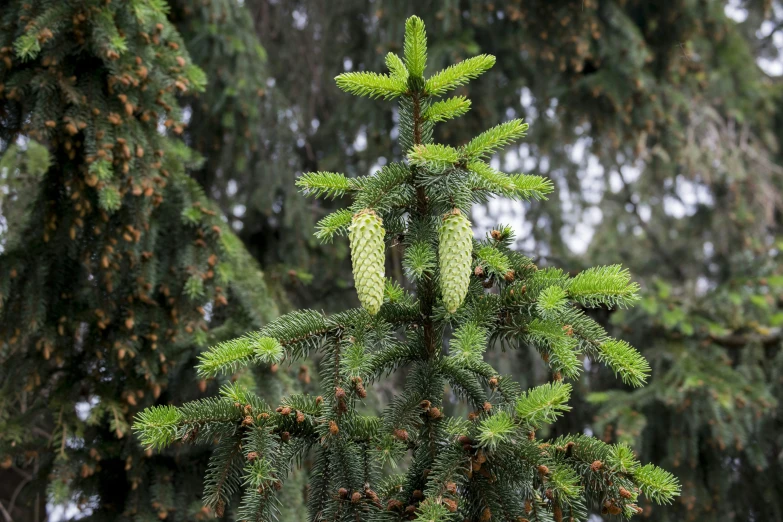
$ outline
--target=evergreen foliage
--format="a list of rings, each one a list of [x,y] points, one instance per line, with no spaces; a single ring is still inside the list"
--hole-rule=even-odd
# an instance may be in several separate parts
[[[158,0],[60,2],[48,0],[5,2],[0,17],[0,166],[2,213],[9,226],[0,228],[0,498],[12,520],[42,520],[48,504],[74,503],[95,520],[162,519],[176,512],[193,518],[206,515],[193,500],[200,493],[204,467],[203,450],[194,449],[181,460],[172,452],[153,456],[142,452],[129,433],[131,420],[142,408],[160,402],[190,400],[206,392],[207,382],[196,379],[190,367],[199,346],[265,323],[278,313],[258,268],[187,170],[199,168],[203,161],[178,138],[186,129],[180,97],[204,90],[205,74],[192,61],[180,34],[168,19],[169,5]],[[273,360],[274,347],[259,346],[259,360]],[[233,1],[222,3],[236,11]]]
[[[380,284],[385,299],[376,315],[357,308],[329,316],[313,311],[294,312],[239,340],[220,344],[202,357],[201,371],[209,375],[279,356],[281,346],[286,363],[320,352],[322,396],[293,395],[274,409],[245,387],[226,385],[220,397],[172,407],[150,408],[138,416],[134,427],[144,445],[157,448],[174,442],[216,442],[205,484],[203,502],[220,516],[243,489],[236,516],[243,520],[268,520],[278,507],[276,493],[292,466],[313,452],[308,508],[311,520],[488,520],[493,519],[586,520],[590,509],[630,517],[639,512],[640,497],[667,504],[680,492],[676,478],[655,466],[640,464],[626,445],[611,445],[580,435],[546,441],[536,438],[536,432],[565,412],[572,387],[562,381],[578,374],[582,353],[604,359],[631,382],[639,385],[650,370],[630,345],[611,340],[601,328],[574,306],[631,305],[638,290],[623,271],[611,266],[583,272],[572,278],[554,269],[539,270],[531,260],[510,250],[511,229],[500,226],[486,240],[472,243],[470,280],[465,299],[450,312],[437,283],[461,268],[436,262],[441,247],[437,231],[445,215],[469,212],[476,180],[468,166],[523,135],[528,127],[517,119],[497,126],[458,148],[432,143],[432,119],[424,118],[435,94],[480,75],[494,61],[485,56],[424,79],[428,48],[422,20],[412,17],[407,19],[403,59],[387,59],[392,76],[350,73],[336,78],[343,90],[373,97],[400,97],[400,140],[409,162],[391,164],[375,174],[346,183],[344,177],[319,174],[303,176],[298,184],[303,191],[328,196],[346,193],[355,196],[352,208],[330,219],[325,237],[346,229],[352,216],[374,212],[383,221],[387,241],[396,240],[405,247],[406,270],[416,288],[411,294],[395,284]],[[512,347],[534,346],[554,372],[554,381],[525,392],[481,358],[488,341]],[[362,415],[358,410],[372,383],[403,366],[408,370],[405,384],[380,417]],[[475,408],[467,420],[448,414],[442,398],[447,385]],[[526,186],[526,197],[543,197],[551,186],[540,182],[537,189]],[[384,463],[407,462],[403,473],[389,475]],[[443,346],[452,331],[448,351]]]
[[[524,221],[534,225],[516,244],[542,267],[553,264],[570,270],[621,261],[643,286],[643,306],[612,315],[594,309],[587,313],[603,325],[611,318],[619,324],[612,333],[639,346],[656,371],[632,408],[615,400],[593,405],[581,403],[553,428],[556,433],[580,431],[593,423],[598,406],[608,420],[591,425],[606,441],[627,440],[632,433],[639,457],[676,471],[690,493],[665,510],[645,505],[645,515],[654,521],[782,518],[775,498],[780,487],[781,413],[779,303],[757,304],[774,295],[762,281],[780,274],[780,263],[772,257],[780,230],[780,80],[760,70],[756,59],[779,59],[774,41],[781,32],[780,2],[657,2],[616,0],[559,2],[418,2],[414,9],[438,35],[438,44],[429,48],[427,61],[434,70],[470,57],[481,49],[494,49],[502,59],[470,88],[474,103],[466,114],[434,129],[437,140],[462,144],[489,123],[520,116],[532,125],[525,144],[504,151],[499,163],[520,161],[526,173],[550,176],[560,197],[524,203]],[[310,227],[341,202],[311,202],[296,196],[293,180],[302,171],[341,171],[353,177],[374,170],[373,164],[397,161],[407,152],[395,144],[398,121],[395,103],[341,103],[342,92],[333,85],[334,71],[381,71],[391,52],[403,55],[396,35],[405,26],[406,11],[390,0],[341,0],[336,10],[333,3],[246,0],[269,56],[264,69],[274,86],[261,75],[229,82],[229,86],[257,85],[266,92],[255,105],[269,116],[250,129],[265,159],[239,171],[227,158],[240,156],[233,151],[220,154],[221,169],[232,176],[214,176],[207,185],[229,215],[236,202],[248,209],[230,217],[243,226],[239,234],[257,258],[320,274],[307,286],[282,273],[293,300],[304,306],[331,310],[353,301],[346,240],[320,246],[310,235]],[[487,352],[487,360],[526,385],[545,371],[534,352]],[[579,389],[615,389],[621,382],[599,364],[586,369]],[[695,359],[701,375],[712,377],[718,360],[723,379],[675,393]],[[408,248],[390,250],[387,273],[409,275]],[[602,219],[585,255],[570,250],[569,236],[588,242],[597,214]],[[494,210],[510,208],[496,200],[483,220],[473,213],[477,229],[495,224]],[[221,110],[210,120],[202,114],[188,126],[221,124]],[[763,397],[764,401],[748,402],[747,383]],[[212,144],[241,143],[241,132]],[[493,193],[475,190],[476,199],[484,203]],[[711,435],[716,424],[724,427],[720,440]],[[728,403],[755,405],[725,410]],[[758,262],[769,259],[774,266],[762,269]],[[449,95],[467,94],[463,86]]]

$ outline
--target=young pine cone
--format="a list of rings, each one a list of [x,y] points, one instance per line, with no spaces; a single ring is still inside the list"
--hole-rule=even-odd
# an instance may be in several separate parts
[[[462,303],[467,293],[471,274],[471,259],[473,234],[470,221],[455,208],[451,213],[445,216],[439,231],[439,250],[440,284],[442,297],[447,310],[451,313],[455,312]]]
[[[385,258],[385,250],[384,241],[385,231],[382,225],[382,220],[371,210],[363,210],[354,215],[349,230],[349,236],[354,279],[360,303],[372,315],[377,314],[383,301]]]

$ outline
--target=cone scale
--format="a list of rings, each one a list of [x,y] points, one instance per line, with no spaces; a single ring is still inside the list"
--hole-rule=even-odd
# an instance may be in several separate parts
[[[377,314],[383,301],[385,258],[384,238],[385,234],[381,218],[371,210],[363,210],[354,215],[349,230],[349,236],[354,280],[360,303],[371,315]]]
[[[468,290],[471,270],[471,259],[473,234],[470,221],[457,209],[444,216],[439,232],[439,249],[440,287],[444,305],[450,313],[454,313],[464,300]]]

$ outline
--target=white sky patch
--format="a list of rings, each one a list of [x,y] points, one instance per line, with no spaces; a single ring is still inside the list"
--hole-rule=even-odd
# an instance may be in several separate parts
[[[626,182],[630,184],[635,182],[640,176],[642,171],[643,163],[639,160],[636,165],[623,165],[620,170]]]
[[[520,166],[521,160],[519,153],[513,153],[509,152],[503,156],[503,170],[507,172],[514,172],[518,170]]]
[[[542,156],[539,160],[538,169],[542,174],[546,174],[549,172],[550,166],[550,161],[548,157],[546,156]]]
[[[742,7],[740,0],[730,0],[724,8],[724,11],[727,16],[737,22],[740,23],[744,22],[748,16],[748,11]]]
[[[546,116],[551,119],[556,119],[556,109],[558,105],[558,101],[556,98],[552,98],[549,106],[546,110]]]
[[[578,174],[580,181],[580,188],[585,202],[594,205],[600,204],[603,199],[605,188],[605,170],[598,159],[594,154],[590,154],[587,161],[587,165],[585,169],[581,169]],[[583,142],[580,139],[577,143]],[[577,163],[581,163],[581,159]]]
[[[588,144],[588,140],[584,138],[579,138],[574,144],[566,146],[566,150],[570,157],[573,162],[577,163],[581,163],[584,157],[585,151]]]
[[[664,210],[666,213],[668,215],[678,219],[682,218],[688,215],[688,211],[685,205],[677,199],[671,196],[665,196],[663,201],[664,205]]]
[[[760,68],[767,74],[771,76],[779,76],[783,75],[783,63],[780,59],[774,60],[766,58],[759,58],[757,62]],[[783,54],[783,31],[779,30],[772,36],[772,43],[777,49],[779,53]],[[765,37],[768,36],[773,29],[773,24],[769,21],[765,21],[761,26],[763,31],[765,27],[765,24],[769,24]]]
[[[367,146],[367,137],[366,128],[362,127],[357,134],[355,139],[353,143],[353,150],[360,152],[366,150]]]
[[[69,503],[62,505],[57,505],[47,504],[48,520],[52,522],[59,522],[69,520],[77,520],[85,517],[91,514],[93,510],[86,511],[80,510],[78,506],[74,503]]]
[[[536,165],[536,160],[531,153],[530,146],[526,143],[521,144],[517,149],[519,155],[522,160],[522,169],[524,172],[528,172],[534,169]]]
[[[639,204],[637,207],[638,214],[641,220],[645,222],[649,222],[651,215],[651,209],[649,205],[643,204]]]
[[[557,186],[555,190],[557,195],[562,203],[562,208],[565,213],[569,214],[573,211],[574,207],[573,201],[568,189],[567,185],[566,180],[562,178],[557,179],[553,180],[554,184]]]
[[[534,104],[534,98],[530,89],[524,86],[520,91],[520,104],[524,109],[528,124],[537,119],[538,115],[538,112]]]
[[[663,203],[666,214],[679,219],[688,216],[694,215],[700,205],[712,206],[713,202],[713,197],[708,187],[703,184],[694,182],[686,179],[682,176],[677,176],[675,183],[675,195],[668,195],[664,197]]]
[[[703,276],[699,276],[696,281],[696,294],[702,296],[707,294],[709,290],[715,286],[714,284],[709,281],[709,279]]]
[[[308,19],[307,15],[304,11],[296,9],[292,13],[293,21],[293,25],[296,29],[301,30],[305,28],[307,24]]]
[[[83,401],[77,402],[74,406],[77,417],[82,421],[86,421],[89,417],[92,409],[99,403],[99,398],[97,396],[89,398],[89,401]]]
[[[182,122],[186,125],[190,123],[192,116],[192,108],[189,106],[185,106],[182,111]]]
[[[765,38],[771,35],[776,26],[776,24],[770,20],[764,20],[757,31],[755,35],[759,38]]]
[[[96,496],[92,496],[87,503],[80,508],[76,502],[72,501],[62,504],[55,505],[48,502],[46,508],[47,512],[47,520],[50,522],[61,522],[82,519],[92,514],[94,509],[98,507],[100,499]]]
[[[618,193],[622,190],[623,186],[622,177],[621,179],[620,174],[613,170],[609,175],[609,187],[612,193]]]
[[[596,227],[600,224],[603,216],[601,209],[596,206],[590,206],[581,213],[581,220],[571,227],[568,227],[562,232],[564,239],[571,250],[577,254],[583,254],[587,250],[594,235]]]
[[[780,54],[783,55],[783,32],[779,29],[773,34],[776,28],[776,24],[770,20],[764,20],[756,34],[760,38],[767,38],[772,34],[772,42]],[[758,58],[759,67],[767,74],[771,76],[779,76],[783,75],[783,63],[780,59],[776,60],[772,60],[767,58]],[[773,3],[772,6],[777,19],[783,18],[783,4]]]

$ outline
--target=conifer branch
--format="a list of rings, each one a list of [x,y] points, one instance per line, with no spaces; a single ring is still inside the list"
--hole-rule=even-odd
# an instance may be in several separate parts
[[[670,473],[651,464],[639,467],[633,472],[633,478],[641,490],[649,499],[658,504],[669,504],[680,494],[681,488],[678,480]]]
[[[567,288],[569,296],[584,306],[593,307],[602,304],[624,308],[630,306],[639,300],[639,284],[630,281],[630,273],[620,265],[607,266],[590,268],[580,273],[570,281]]]
[[[408,155],[408,159],[412,165],[425,168],[434,173],[441,173],[448,169],[453,168],[460,158],[459,151],[447,145],[438,144],[420,145],[415,145]]]
[[[428,243],[421,242],[417,242],[406,248],[403,259],[403,268],[406,274],[412,281],[417,282],[433,272],[436,266],[437,260],[436,254]]]
[[[424,112],[422,116],[424,120],[432,122],[441,122],[456,118],[465,114],[469,111],[471,104],[470,100],[463,96],[458,96],[431,104]]]
[[[530,200],[528,199],[545,200],[547,195],[553,191],[553,185],[549,179],[539,176],[520,174],[508,175],[497,171],[483,161],[474,160],[468,163],[467,168],[475,176],[472,180],[472,191],[484,191],[513,199]]]
[[[485,350],[488,336],[486,330],[473,323],[468,322],[454,332],[452,340],[449,346],[450,355],[457,361],[461,363],[466,363],[481,360]]]
[[[488,70],[494,65],[496,60],[494,56],[482,54],[465,60],[456,64],[450,66],[434,75],[426,80],[425,89],[426,94],[433,96],[441,96],[447,92],[467,83],[469,81],[476,78]]]
[[[335,79],[337,84],[340,89],[351,94],[373,98],[393,99],[406,93],[407,87],[400,79],[381,74],[366,72],[348,72],[338,75]]]
[[[133,427],[134,431],[138,433],[142,444],[148,448],[159,450],[173,443],[177,436],[177,431],[182,418],[180,412],[173,406],[157,406],[143,411],[138,414]]]
[[[199,356],[199,364],[197,368],[200,377],[205,378],[213,377],[221,373],[230,373],[248,364],[255,358],[261,363],[268,364],[274,364],[280,361],[284,355],[283,350],[279,343],[274,339],[253,333],[246,336],[220,343]]]
[[[554,423],[563,413],[572,409],[567,405],[572,389],[571,385],[557,381],[539,386],[523,393],[517,401],[515,408],[518,420],[535,429],[547,424]]]
[[[396,54],[389,52],[385,58],[385,62],[392,77],[406,84],[407,85],[409,74],[407,68],[403,62]]]
[[[328,242],[332,240],[335,235],[347,235],[353,214],[349,209],[341,209],[331,213],[320,220],[316,225],[316,237],[324,242]]]
[[[651,369],[646,359],[634,348],[626,342],[621,340],[609,339],[600,344],[598,356],[598,359],[606,364],[617,374],[619,374],[624,383],[637,387],[643,386],[649,376]]]
[[[222,516],[224,512],[226,503],[230,500],[231,496],[238,491],[241,486],[241,472],[243,461],[241,449],[241,434],[225,439],[218,444],[210,459],[207,473],[205,479],[203,500],[205,505],[214,509],[218,516]]]
[[[427,41],[424,23],[418,16],[412,16],[406,20],[405,28],[404,49],[404,59],[406,67],[411,77],[419,79],[423,78],[423,74],[426,67],[427,59]]]
[[[496,126],[480,134],[463,147],[462,150],[466,157],[471,160],[484,158],[489,156],[500,148],[525,136],[529,125],[518,118]]]
[[[509,442],[516,431],[516,426],[511,416],[506,411],[502,411],[497,414],[487,418],[479,424],[477,440],[479,446],[486,448],[491,451],[496,450],[499,444]]]
[[[342,196],[348,192],[355,189],[354,182],[342,174],[329,172],[312,172],[304,174],[297,179],[296,184],[305,195],[317,197],[334,198]]]
[[[486,245],[479,248],[475,253],[477,260],[477,265],[481,266],[486,273],[497,278],[502,279],[508,274],[511,269],[510,262],[507,256],[498,249],[492,246]]]
[[[395,207],[404,207],[410,202],[412,194],[408,183],[411,177],[409,169],[400,163],[390,163],[374,174],[356,179],[359,191],[356,195],[354,206],[356,210],[373,209],[380,212],[386,212]]]
[[[451,357],[443,358],[440,368],[456,395],[466,400],[474,407],[481,408],[488,400],[484,385],[477,375],[458,361],[457,358]]]
[[[568,304],[566,293],[564,289],[559,286],[550,286],[545,289],[539,294],[536,305],[538,311],[542,318],[547,319],[553,319],[559,316],[566,308]]]
[[[577,356],[578,350],[578,341],[565,330],[562,324],[557,321],[536,318],[527,325],[528,337],[534,345],[542,346],[548,349],[549,363],[555,371],[561,372],[563,376],[570,378],[576,378],[581,371],[582,366]]]

